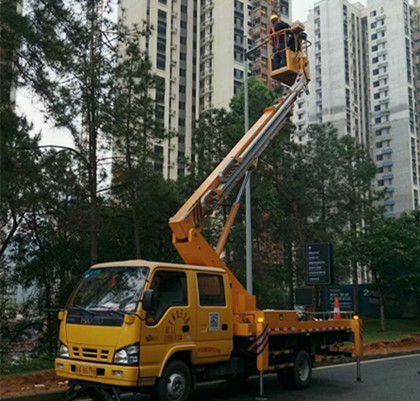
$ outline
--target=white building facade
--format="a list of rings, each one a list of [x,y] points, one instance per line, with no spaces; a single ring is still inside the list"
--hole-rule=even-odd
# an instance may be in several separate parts
[[[264,12],[259,0],[122,0],[119,6],[119,16],[125,10],[127,24],[141,24],[146,20],[153,28],[152,34],[148,41],[143,41],[142,46],[148,52],[154,71],[159,78],[161,90],[156,93],[157,108],[156,115],[162,122],[167,130],[176,134],[170,138],[154,145],[157,158],[155,162],[155,170],[162,173],[165,178],[176,179],[185,173],[185,160],[192,158],[192,130],[193,124],[203,112],[212,108],[228,108],[230,100],[238,93],[244,79],[244,61],[243,50],[245,33],[248,38],[248,46],[252,45],[251,29],[261,22],[258,13],[251,13],[255,8]],[[272,3],[287,17],[291,15],[291,0],[263,0]]]
[[[367,8],[357,2],[353,4],[345,0],[321,0],[315,4],[306,24],[308,35],[313,44],[310,53],[312,79],[309,96],[299,99],[294,119],[297,126],[298,140],[305,141],[305,128],[307,124],[331,122],[342,135],[350,134],[368,149],[378,169],[374,185],[375,189],[387,191],[383,204],[386,216],[397,216],[404,211],[419,208],[419,143],[416,108],[416,73],[414,51],[415,36],[418,28],[417,10],[406,0],[367,0]]]

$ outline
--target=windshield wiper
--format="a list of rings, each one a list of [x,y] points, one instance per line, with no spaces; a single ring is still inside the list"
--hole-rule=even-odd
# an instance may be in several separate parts
[[[123,317],[126,315],[122,312],[117,310],[105,310],[107,311],[105,312],[112,313],[116,314],[122,317]]]
[[[96,314],[92,311],[88,310],[85,308],[79,305],[73,305],[68,309],[74,309],[88,313],[88,314],[93,316]]]

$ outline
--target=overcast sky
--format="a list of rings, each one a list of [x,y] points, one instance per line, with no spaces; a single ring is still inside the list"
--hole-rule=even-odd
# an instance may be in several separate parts
[[[314,3],[318,2],[320,0],[292,0],[292,20],[294,21],[298,20],[302,22],[306,21],[307,13],[309,10],[313,9],[314,5]],[[358,0],[360,3],[366,6],[366,0]],[[355,0],[350,0],[350,3],[354,3],[357,1]]]

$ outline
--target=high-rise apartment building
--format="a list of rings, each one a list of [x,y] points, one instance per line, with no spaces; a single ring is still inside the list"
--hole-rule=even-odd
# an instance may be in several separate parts
[[[200,95],[197,83],[197,74],[199,74],[199,61],[197,57],[200,50],[200,31],[197,17],[200,11],[200,1],[194,0],[122,0],[119,7],[119,17],[124,12],[127,25],[136,24],[141,26],[144,20],[154,29],[152,35],[141,43],[142,48],[147,51],[158,80],[156,95],[156,118],[162,122],[166,130],[177,134],[159,143],[154,144],[156,159],[154,166],[155,170],[162,173],[165,178],[175,179],[180,175],[184,174],[184,159],[191,154],[191,122],[197,115],[197,102]]]
[[[191,157],[192,126],[201,113],[212,108],[228,108],[231,98],[238,93],[244,79],[244,35],[247,35],[248,46],[252,46],[252,29],[259,27],[263,36],[262,27],[269,31],[269,18],[272,11],[280,12],[287,21],[291,13],[290,0],[121,0],[119,14],[125,10],[127,24],[141,24],[144,20],[154,27],[152,34],[148,40],[144,40],[141,45],[148,53],[161,88],[156,94],[157,107],[155,116],[161,120],[167,130],[176,133],[173,137],[155,145],[155,151],[158,159],[155,163],[155,171],[161,171],[164,177],[174,179],[185,173],[185,159]],[[268,72],[265,67],[252,71],[259,77],[267,80]]]
[[[322,0],[316,3],[308,18],[306,25],[308,36],[313,43],[310,53],[312,80],[309,87],[310,95],[299,99],[294,117],[299,140],[305,141],[304,130],[309,123],[332,123],[342,135],[350,134],[368,149],[378,169],[374,189],[387,191],[383,204],[387,216],[396,216],[402,212],[419,207],[419,160],[418,147],[419,139],[416,112],[416,76],[414,46],[418,21],[416,8],[406,0],[367,0],[367,8],[359,3],[353,4],[345,0]]]

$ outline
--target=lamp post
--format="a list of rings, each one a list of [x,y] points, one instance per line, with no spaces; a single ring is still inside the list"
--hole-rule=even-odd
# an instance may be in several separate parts
[[[250,176],[253,171],[247,170],[245,180],[247,180],[245,192],[245,204],[246,226],[246,288],[248,293],[252,295],[253,293],[253,279],[252,256],[252,242],[251,207],[251,183]],[[243,37],[244,77],[244,128],[245,134],[249,129],[249,117],[248,94],[248,57],[262,46],[268,42],[265,40],[248,50],[248,38],[246,34]]]
[[[245,193],[246,235],[246,286],[248,294],[253,294],[253,283],[252,260],[252,237],[251,214],[251,184],[250,177],[251,171],[247,171],[245,179],[247,180]],[[244,35],[244,45],[243,49],[244,57],[244,133],[248,132],[249,128],[248,92],[248,40],[247,35]]]

